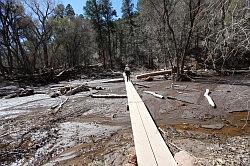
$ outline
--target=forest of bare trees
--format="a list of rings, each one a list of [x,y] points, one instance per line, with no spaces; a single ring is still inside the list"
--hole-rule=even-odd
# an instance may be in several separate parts
[[[158,68],[162,67],[171,68],[177,67],[177,74],[182,74],[184,70],[192,67],[192,61],[196,61],[200,68],[212,69],[219,72],[225,69],[245,69],[249,67],[250,63],[250,0],[139,0],[137,6],[130,0],[122,0],[122,17],[118,19],[116,11],[112,6],[111,0],[87,0],[86,4],[83,8],[83,14],[77,15],[71,5],[56,4],[53,0],[5,0],[0,2],[0,73],[3,78],[8,79],[12,79],[19,75],[30,75],[41,74],[46,71],[59,72],[77,66],[86,66],[100,64],[107,69],[122,69],[127,63],[135,67]]]

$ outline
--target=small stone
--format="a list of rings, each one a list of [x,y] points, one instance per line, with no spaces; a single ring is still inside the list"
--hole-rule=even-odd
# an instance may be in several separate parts
[[[219,162],[221,164],[225,164],[225,161],[223,159],[219,158],[218,157],[217,162]]]
[[[196,161],[195,162],[195,158],[188,153],[187,151],[183,150],[181,151],[177,153],[176,153],[174,157],[176,161],[178,164],[178,166],[194,166]]]
[[[236,148],[235,147],[231,147],[232,152],[233,151],[236,151]]]

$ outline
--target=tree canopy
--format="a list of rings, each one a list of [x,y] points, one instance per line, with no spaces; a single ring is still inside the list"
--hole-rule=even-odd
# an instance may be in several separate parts
[[[118,68],[122,69],[126,63],[139,67],[144,66],[150,68],[177,68],[178,74],[182,74],[184,70],[191,67],[191,63],[194,59],[204,68],[210,68],[216,70],[221,70],[229,68],[244,68],[249,67],[249,52],[250,46],[249,33],[249,1],[201,0],[139,0],[137,6],[137,10],[131,0],[123,0],[121,10],[122,14],[121,18],[117,17],[117,13],[110,0],[87,0],[83,8],[83,14],[80,15],[76,14],[71,4],[57,4],[52,0],[41,1],[37,0],[8,0],[0,2],[0,41],[1,45],[0,60],[0,74],[6,78],[10,78],[17,74],[34,74],[44,69],[50,69],[69,68],[79,65],[83,65],[87,66],[91,64],[101,63],[104,68]]]

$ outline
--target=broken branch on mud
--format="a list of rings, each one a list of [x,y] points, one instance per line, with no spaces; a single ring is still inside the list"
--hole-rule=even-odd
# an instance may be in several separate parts
[[[248,111],[247,118],[243,127],[241,128],[244,129],[245,127],[248,123],[249,117],[249,113],[250,111]]]
[[[176,98],[177,97],[168,96],[165,98],[172,100],[179,101],[190,104],[196,104],[191,102],[190,102]]]
[[[99,95],[91,94],[90,96],[93,98],[127,98],[127,95],[112,94],[103,95]]]
[[[116,79],[112,79],[105,81],[101,82],[104,83],[117,83],[125,81],[124,80],[124,78],[118,78]]]
[[[164,96],[161,95],[151,91],[144,91],[142,92],[150,94],[158,98],[163,99],[164,99]]]
[[[142,84],[136,83],[134,83],[132,84],[136,85],[146,88],[150,88],[150,87]]]
[[[209,95],[209,89],[206,89],[206,91],[204,95],[207,99],[209,104],[214,108],[216,108],[216,106],[214,102],[210,96]]]
[[[68,100],[69,98],[68,96],[66,99],[55,108],[54,107],[55,111],[52,113],[54,114],[58,112]]]
[[[85,91],[89,91],[90,89],[90,87],[86,85],[83,84],[83,85],[78,86],[69,91],[65,94],[66,96],[75,95],[73,94],[79,93]]]

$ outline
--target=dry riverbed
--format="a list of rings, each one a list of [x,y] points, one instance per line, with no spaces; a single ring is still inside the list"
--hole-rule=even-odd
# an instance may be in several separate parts
[[[55,98],[50,98],[48,94],[52,91],[57,89],[61,86],[69,84],[87,83],[92,86],[100,86],[105,89],[100,91],[96,94],[105,94],[109,93],[120,94],[126,94],[124,83],[102,83],[103,80],[85,81],[87,80],[77,80],[68,82],[40,87],[34,88],[47,94],[37,94],[32,96],[22,97],[18,97],[11,99],[0,99],[0,165],[44,165],[48,166],[57,165],[126,165],[134,163],[134,146],[129,114],[126,108],[127,103],[127,99],[106,99],[90,98],[90,92],[84,92],[71,96],[62,96]],[[210,78],[205,81],[189,82],[179,82],[172,84],[172,81],[168,80],[157,79],[151,82],[133,81],[149,86],[150,88],[135,86],[151,113],[172,153],[175,154],[182,150],[186,151],[193,157],[195,165],[250,165],[249,151],[250,151],[249,143],[250,133],[249,116],[250,89],[248,85],[240,85],[230,82],[226,83],[214,82]],[[210,95],[216,104],[216,108],[210,107],[204,95],[205,89],[209,88],[211,92]],[[165,96],[166,99],[159,99],[149,94],[144,93],[145,90],[149,91],[153,91]],[[244,83],[249,84],[250,78],[243,76],[239,79]],[[65,102],[61,109],[53,108]],[[7,88],[16,88],[12,86]]]

